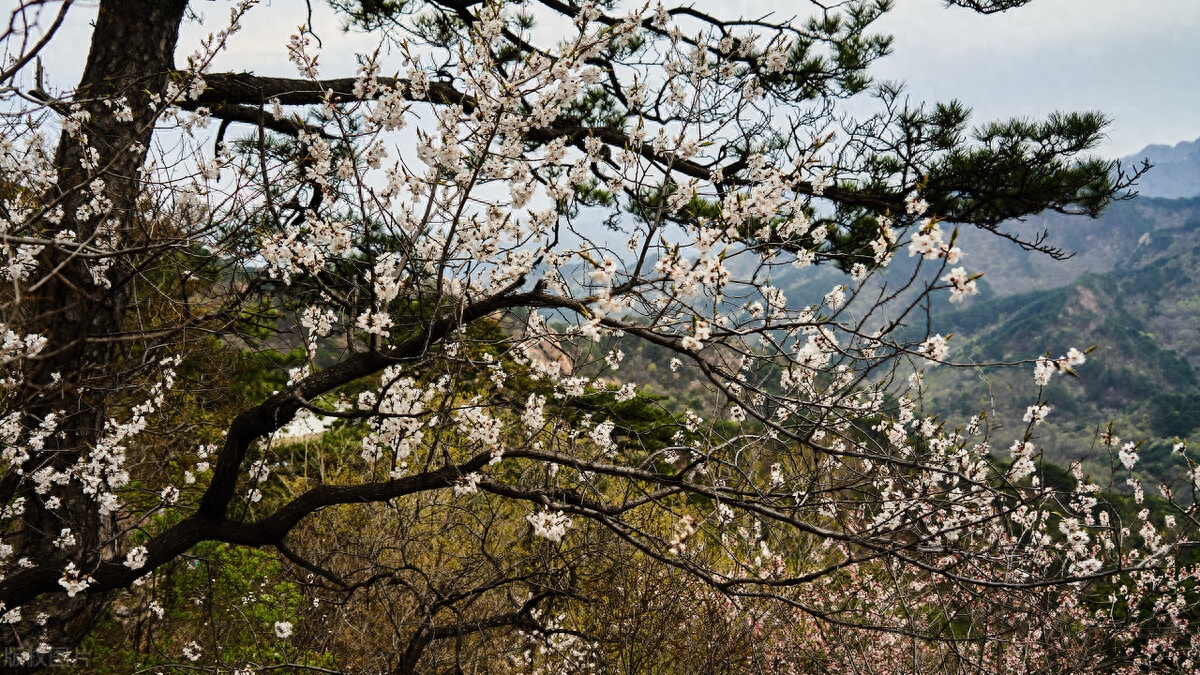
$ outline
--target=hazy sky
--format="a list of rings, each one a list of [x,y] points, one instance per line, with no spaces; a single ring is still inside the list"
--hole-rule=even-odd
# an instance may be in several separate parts
[[[1173,143],[1200,138],[1200,0],[1035,0],[1028,6],[999,15],[982,16],[963,9],[945,7],[941,0],[896,0],[897,9],[878,25],[896,36],[894,54],[876,64],[876,78],[907,81],[912,100],[961,100],[975,110],[975,122],[1010,116],[1042,116],[1054,110],[1100,110],[1114,118],[1104,155],[1128,155],[1151,143]],[[268,70],[277,75],[288,72],[284,48],[286,38],[305,18],[301,0],[275,0],[255,9],[217,68]],[[83,60],[94,3],[76,7],[64,41],[55,42],[46,60],[59,85],[68,87]],[[322,58],[325,76],[353,75],[353,51],[371,48],[372,40],[340,34],[337,20],[315,0],[316,26],[327,47]],[[774,10],[776,18],[805,13],[810,6],[802,0],[697,1],[697,5],[724,15],[762,16]],[[193,1],[193,6],[214,23],[226,19],[228,0]],[[186,27],[180,49],[181,58],[194,49],[186,43],[214,28],[192,24]]]
[[[898,0],[895,12],[879,24],[896,35],[895,53],[876,68],[878,77],[906,80],[915,99],[959,99],[976,109],[975,121],[1004,116],[1042,116],[1054,110],[1100,110],[1114,119],[1109,135],[1111,154],[1126,155],[1154,142],[1171,144],[1200,137],[1200,0],[1035,0],[1031,5],[999,15],[982,16],[959,8],[946,9],[940,0]]]

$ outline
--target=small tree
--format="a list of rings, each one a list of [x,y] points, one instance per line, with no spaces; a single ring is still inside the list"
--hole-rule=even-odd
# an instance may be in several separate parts
[[[1061,615],[1056,598],[1080,598],[1111,575],[1169,565],[1177,546],[1144,513],[1138,537],[1103,515],[1086,480],[1066,489],[1040,482],[1032,430],[1044,415],[1038,386],[1084,359],[1080,352],[1036,360],[1028,431],[1004,465],[994,461],[979,419],[954,429],[920,409],[920,369],[948,360],[947,337],[926,332],[929,303],[973,295],[976,277],[961,265],[953,227],[976,226],[1057,256],[1042,238],[1025,241],[1003,229],[1005,221],[1047,210],[1094,215],[1129,185],[1111,163],[1090,157],[1106,122],[1095,112],[967,127],[968,111],[954,103],[916,108],[865,72],[890,42],[870,29],[888,2],[850,2],[802,21],[723,20],[692,7],[621,8],[609,3],[333,2],[356,28],[378,31],[386,48],[363,56],[356,76],[323,80],[314,35],[302,27],[286,46],[296,79],[207,70],[253,1],[234,6],[229,23],[177,69],[174,56],[184,0],[101,0],[84,76],[68,95],[16,88],[70,5],[27,0],[10,21],[3,208],[6,265],[3,523],[5,645],[76,645],[113,597],[205,542],[274,549],[339,593],[373,589],[419,618],[386,665],[403,673],[434,657],[461,668],[462,651],[435,649],[519,629],[553,647],[541,652],[579,669],[592,662],[589,633],[550,618],[548,609],[582,596],[574,582],[598,560],[631,560],[685,580],[705,603],[778,602],[825,629],[900,636],[915,667],[990,668],[1003,661],[979,656],[995,639],[1042,645],[1044,634],[1017,630],[1023,620],[1076,629],[1086,613]],[[623,350],[638,345],[705,385],[697,403],[676,410],[621,382]],[[316,414],[338,421],[353,447],[325,471],[284,448],[277,434],[298,416]],[[785,275],[825,263],[847,275],[813,299],[786,298]],[[841,100],[871,95],[879,112],[859,121],[840,114]],[[228,366],[253,350],[279,365],[273,375]],[[338,513],[365,528],[348,538],[315,525]],[[525,536],[530,550],[521,566],[502,560],[503,543]],[[440,523],[463,558],[438,559]],[[372,529],[385,522],[406,528],[385,547]],[[1143,623],[1123,622],[1121,640],[1135,644]],[[987,12],[1019,3],[962,3]],[[610,552],[585,555],[594,536]],[[535,19],[560,27],[549,41]]]

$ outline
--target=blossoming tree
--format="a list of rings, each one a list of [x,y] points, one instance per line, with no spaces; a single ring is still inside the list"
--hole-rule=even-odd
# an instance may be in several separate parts
[[[955,243],[955,227],[979,227],[1055,257],[1063,252],[1004,230],[1005,221],[1046,210],[1094,215],[1129,185],[1110,163],[1089,157],[1106,123],[1097,113],[990,124],[967,133],[967,111],[955,104],[910,108],[895,87],[872,85],[865,69],[889,47],[870,27],[889,3],[851,1],[802,21],[718,18],[692,6],[557,2],[332,2],[360,29],[378,31],[384,48],[361,56],[357,74],[323,72],[316,37],[302,26],[285,47],[294,78],[208,69],[248,12],[286,12],[247,1],[182,64],[175,59],[185,0],[101,0],[85,71],[74,89],[49,92],[36,64],[73,3],[24,0],[7,27],[2,199],[4,372],[0,544],[3,644],[44,651],[77,644],[110,602],[205,542],[271,549],[336,592],[391,585],[416,598],[441,564],[425,557],[419,583],[391,556],[405,546],[372,547],[374,534],[437,548],[439,532],[494,562],[508,540],[527,536],[544,555],[534,571],[499,566],[446,578],[388,667],[412,673],[439,641],[517,630],[542,641],[559,666],[589,662],[588,634],[546,613],[579,594],[559,583],[554,555],[602,539],[629,563],[682,575],[703,601],[735,609],[766,601],[782,625],[847,631],[822,659],[872,647],[913,668],[1039,668],[1054,636],[1119,635],[1110,664],[1190,659],[1186,623],[1195,595],[1175,556],[1196,520],[1186,506],[1177,527],[1141,513],[1138,523],[1115,522],[1082,474],[1069,487],[1042,480],[1034,430],[1048,412],[1039,387],[1086,358],[1078,351],[1032,359],[1028,430],[1011,449],[991,448],[984,420],[942,421],[922,409],[920,370],[949,361],[949,336],[927,334],[929,300],[972,296],[977,278]],[[631,419],[630,404],[659,405],[622,377],[623,345],[644,344],[707,387],[700,407],[660,405],[650,425]],[[279,432],[298,416],[333,419],[355,447],[326,472],[285,451]],[[273,391],[258,391],[249,372],[216,366],[259,348],[279,353],[298,348]],[[818,265],[837,266],[846,276],[817,300],[789,299],[780,278]],[[295,536],[330,515],[357,509],[369,525],[352,547],[342,534]],[[878,112],[857,121],[841,113],[841,100],[870,95]],[[306,626],[283,618],[263,633],[287,641]],[[1096,601],[1099,584],[1132,578],[1119,599]],[[1167,619],[1139,610],[1148,598],[1175,604]],[[205,645],[189,641],[179,657],[202,663]],[[966,3],[978,12],[1024,3]]]

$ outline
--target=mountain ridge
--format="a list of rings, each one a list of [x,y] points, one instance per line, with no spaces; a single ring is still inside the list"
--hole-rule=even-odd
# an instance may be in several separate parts
[[[1136,189],[1142,196],[1165,198],[1188,198],[1200,195],[1200,138],[1193,141],[1183,141],[1174,145],[1152,144],[1133,154],[1122,159],[1122,164],[1128,166],[1138,165],[1147,158],[1154,167],[1140,179]]]
[[[1155,483],[1185,468],[1170,450],[1178,436],[1200,442],[1200,264],[1200,198],[1168,200],[1141,197],[1113,208],[1096,220],[1055,235],[1078,246],[1076,257],[1064,264],[1046,260],[1038,264],[1029,255],[988,246],[986,241],[974,249],[973,264],[992,269],[993,295],[952,310],[948,305],[934,314],[934,331],[955,334],[957,346],[950,359],[965,363],[991,363],[1027,360],[1048,353],[1056,357],[1070,347],[1096,347],[1075,378],[1057,375],[1041,394],[1055,410],[1050,421],[1038,429],[1038,443],[1050,460],[1063,465],[1080,459],[1088,470],[1102,476],[1110,460],[1096,442],[1109,423],[1116,434],[1145,448],[1136,474]],[[998,451],[1024,432],[1024,408],[1034,404],[1031,367],[932,369],[927,379],[930,409],[952,420],[983,412],[998,429],[994,447]]]

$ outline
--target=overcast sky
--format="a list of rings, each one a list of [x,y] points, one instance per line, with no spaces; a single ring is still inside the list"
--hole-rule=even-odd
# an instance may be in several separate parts
[[[1100,110],[1114,119],[1109,135],[1112,155],[1127,155],[1155,142],[1171,144],[1200,137],[1200,0],[1036,0],[1028,6],[1002,14],[983,16],[957,8],[946,9],[940,0],[898,0],[895,12],[879,24],[896,35],[895,54],[879,64],[875,72],[881,78],[906,80],[914,98],[928,100],[958,98],[976,110],[975,121],[1006,116],[1042,116],[1054,110]]]
[[[1104,154],[1123,157],[1153,143],[1171,144],[1200,137],[1200,0],[1035,0],[1028,6],[999,15],[982,16],[963,9],[944,7],[942,0],[897,0],[897,9],[877,25],[895,36],[894,54],[875,65],[876,78],[906,81],[913,101],[959,99],[975,110],[975,122],[1011,116],[1042,116],[1054,110],[1101,110],[1114,119]],[[257,70],[283,74],[288,72],[284,46],[288,34],[306,19],[301,0],[275,0],[255,9],[216,69]],[[95,4],[76,7],[64,40],[54,42],[46,61],[59,86],[68,87],[83,60]],[[353,49],[370,49],[372,41],[340,33],[337,19],[314,0],[316,26],[325,43],[323,76],[353,75]],[[807,5],[800,0],[723,0],[699,0],[696,4],[726,15],[761,16],[775,10],[776,17],[802,12]],[[196,38],[227,18],[228,0],[206,0],[192,5],[212,22],[210,26],[188,25],[180,49],[180,58],[191,52]]]

